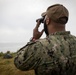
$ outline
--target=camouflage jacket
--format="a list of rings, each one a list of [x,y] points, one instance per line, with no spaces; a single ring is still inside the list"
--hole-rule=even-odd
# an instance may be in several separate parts
[[[20,49],[17,53],[17,57],[16,55],[14,62],[16,67],[19,69],[24,71],[34,69],[36,74],[37,75],[76,75],[76,37],[72,35],[71,35],[69,31],[64,31],[66,32],[57,32],[53,34],[52,34],[47,37],[43,39],[38,40],[34,42],[30,42],[25,46]]]

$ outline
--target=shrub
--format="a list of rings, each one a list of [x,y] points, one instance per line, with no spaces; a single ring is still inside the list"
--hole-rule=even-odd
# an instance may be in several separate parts
[[[4,55],[4,53],[2,52],[0,52],[0,57]]]

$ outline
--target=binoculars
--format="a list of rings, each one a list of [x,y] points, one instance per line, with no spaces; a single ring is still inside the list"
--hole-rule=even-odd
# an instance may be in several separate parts
[[[36,23],[39,19],[40,23],[44,23],[44,18],[46,17],[43,17],[38,19],[37,18]]]

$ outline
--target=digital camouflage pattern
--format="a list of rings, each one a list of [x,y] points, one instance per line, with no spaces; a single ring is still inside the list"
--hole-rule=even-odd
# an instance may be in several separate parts
[[[76,75],[76,37],[72,35],[71,35],[69,31],[64,31],[66,32],[57,32],[53,34],[52,34],[45,38],[40,40],[38,40],[34,42],[30,42],[25,46],[18,51],[14,61],[16,67],[19,69],[24,71],[34,69],[36,74],[37,75]]]

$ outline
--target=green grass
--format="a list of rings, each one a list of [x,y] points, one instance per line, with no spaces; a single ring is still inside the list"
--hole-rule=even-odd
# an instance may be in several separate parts
[[[0,59],[0,75],[35,75],[34,72],[34,70],[28,71],[21,71],[16,68],[14,64],[14,58],[10,59],[3,59],[3,56],[1,56]]]

